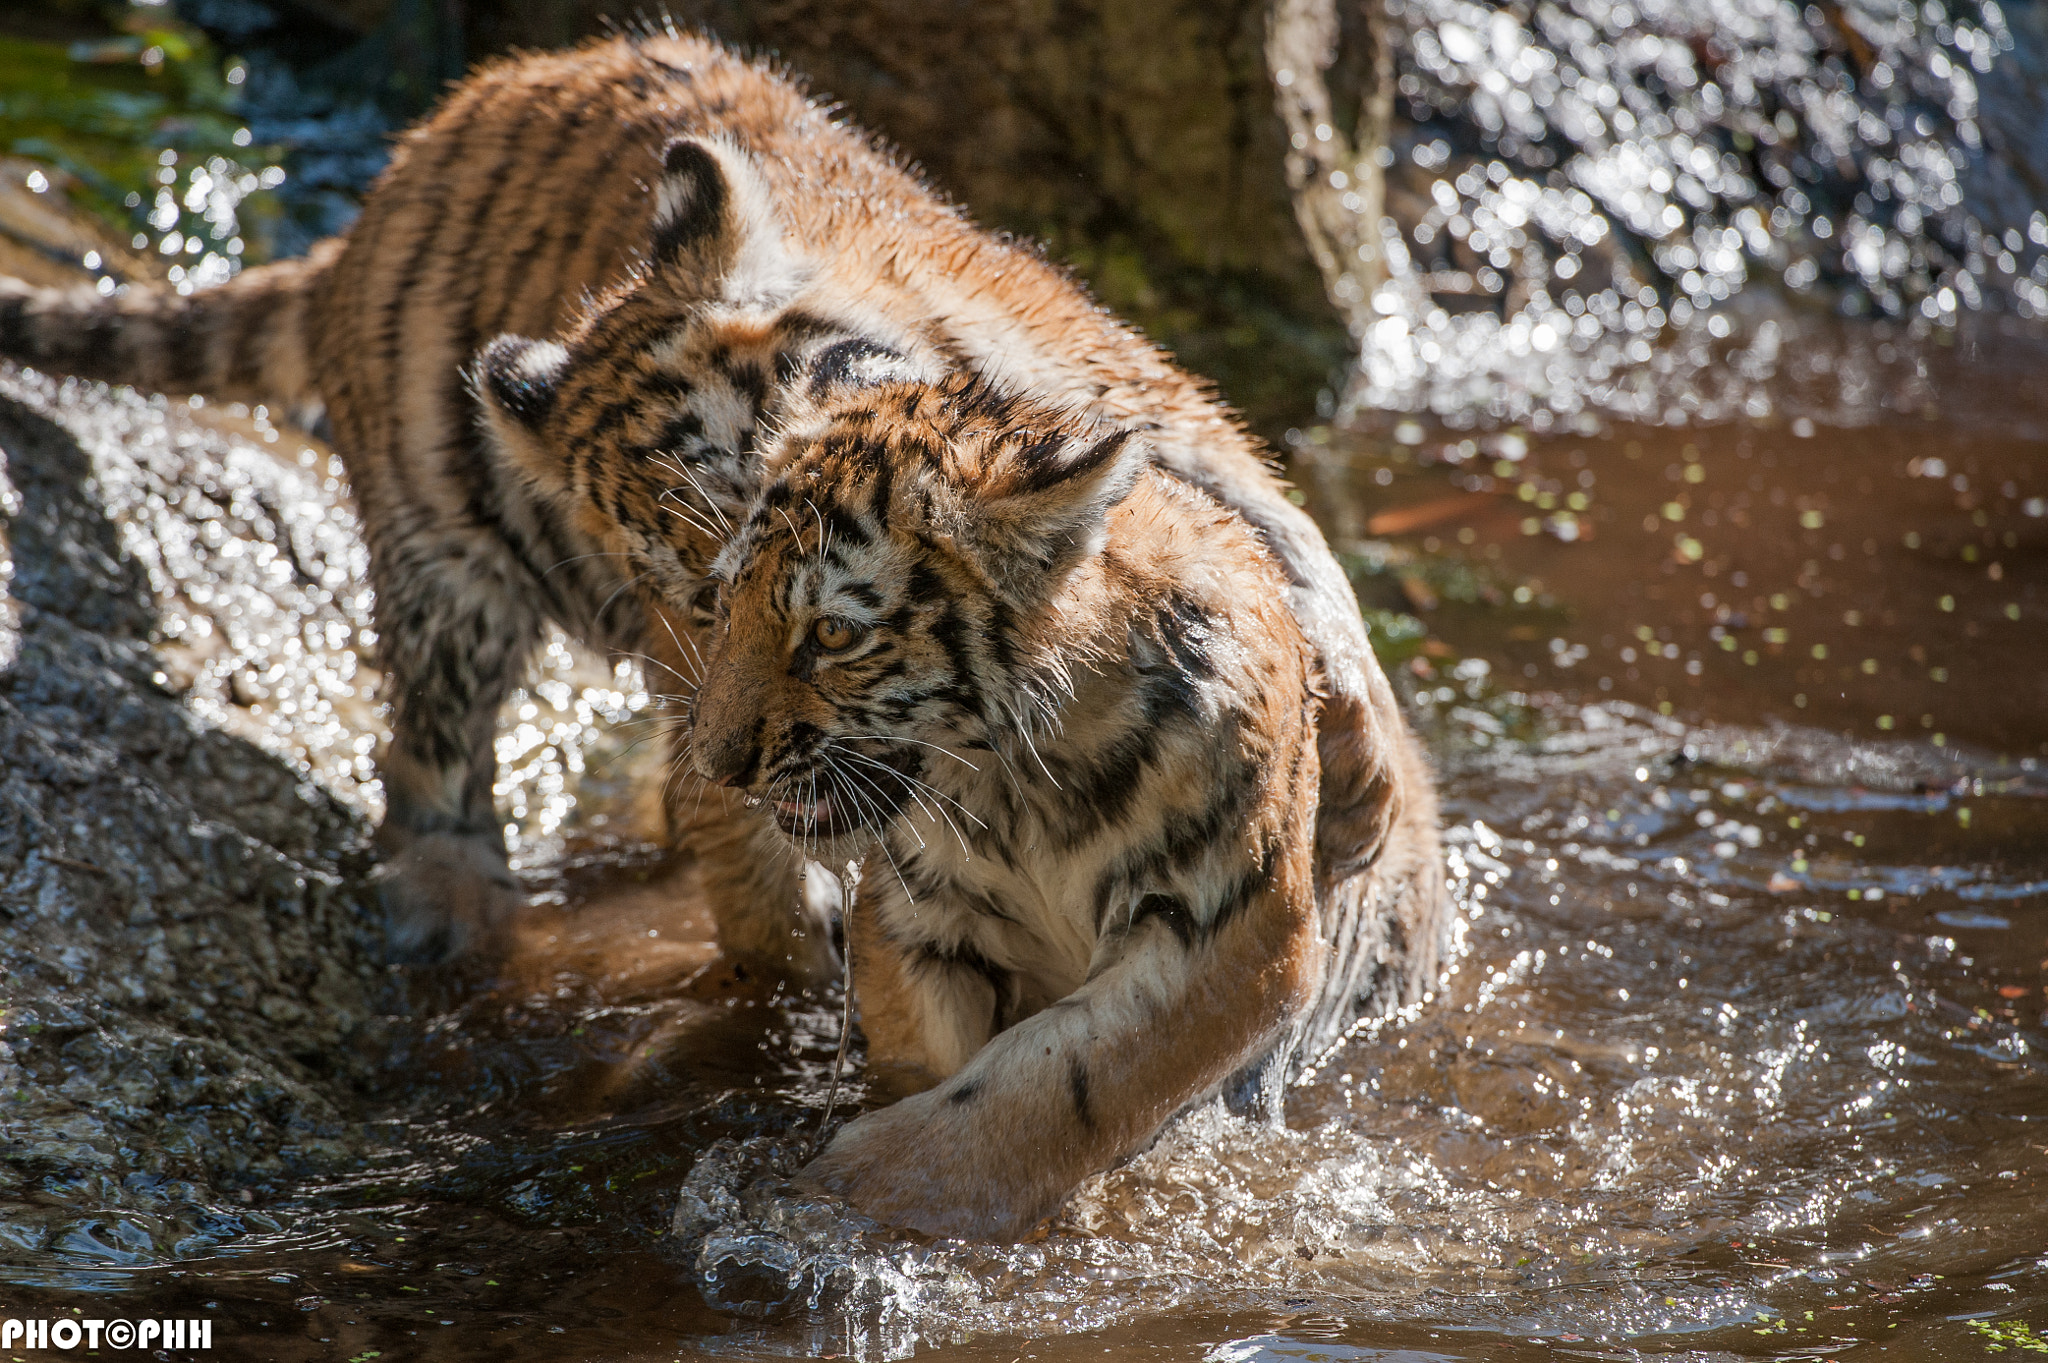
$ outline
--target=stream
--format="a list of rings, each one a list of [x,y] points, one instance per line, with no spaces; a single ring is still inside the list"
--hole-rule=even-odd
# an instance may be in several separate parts
[[[348,1032],[317,1141],[218,1187],[55,1174],[47,1150],[14,1160],[0,1219],[0,1315],[207,1316],[218,1356],[286,1360],[783,1358],[1070,1360],[1974,1359],[2048,1352],[2048,387],[2048,147],[2040,89],[2048,35],[2034,6],[1713,0],[1701,5],[1404,0],[1386,283],[1351,300],[1361,359],[1316,421],[1287,433],[1289,471],[1353,575],[1383,660],[1439,770],[1458,927],[1452,971],[1427,1005],[1360,1024],[1288,1091],[1282,1124],[1200,1107],[1016,1247],[930,1241],[883,1230],[787,1182],[818,1138],[837,1050],[840,996],[795,997],[725,968],[648,811],[661,764],[642,680],[556,643],[501,725],[501,797],[532,900],[503,962],[449,975],[389,971],[364,984],[377,1021]],[[100,450],[161,426],[163,448],[223,451],[217,501],[248,523],[155,564],[148,675],[187,711],[300,775],[329,820],[374,820],[375,689],[353,532],[328,450],[262,412],[123,398],[6,369],[0,392]],[[266,606],[241,563],[222,545],[275,523],[328,588]],[[95,456],[110,524],[154,524],[168,492]],[[0,675],[35,609],[0,602]],[[840,1112],[863,1101],[858,1031]],[[70,1047],[41,1073],[85,1081]],[[0,1021],[23,1066],[34,1040]]]
[[[272,1358],[810,1356],[1486,1359],[1549,1357],[1826,1358],[1855,1348],[1947,1360],[2030,1343],[2048,1300],[2048,763],[2041,557],[2048,544],[2040,420],[2019,389],[1993,410],[1977,400],[2002,358],[1956,350],[1927,376],[1929,410],[1898,430],[1755,422],[1689,429],[1617,425],[1596,436],[1467,431],[1406,417],[1382,435],[1317,428],[1297,454],[1441,771],[1462,947],[1440,997],[1411,1015],[1365,1023],[1288,1095],[1285,1128],[1197,1110],[1131,1164],[1089,1183],[1043,1236],[1017,1248],[914,1242],[797,1196],[782,1181],[815,1140],[836,1043],[837,998],[784,998],[718,968],[708,926],[632,819],[638,695],[563,649],[510,714],[501,749],[535,904],[504,967],[484,978],[399,979],[363,1103],[369,1154],[340,1168],[265,1181],[242,1232],[176,1249],[131,1215],[90,1217],[6,1269],[5,1311],[91,1302],[112,1314],[209,1310],[240,1355]],[[355,733],[345,708],[281,725],[270,743]],[[302,750],[337,790],[348,783],[349,744]],[[308,695],[337,689],[310,654],[298,664]]]

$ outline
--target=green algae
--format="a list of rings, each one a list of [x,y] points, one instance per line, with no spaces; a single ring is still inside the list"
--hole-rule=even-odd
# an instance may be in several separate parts
[[[200,31],[139,7],[128,11],[109,35],[66,43],[0,32],[0,149],[62,171],[50,180],[77,204],[114,229],[133,236],[135,247],[174,257],[172,281],[210,282],[270,253],[267,226],[278,212],[265,192],[283,181],[273,149],[256,146],[238,112],[246,64],[221,54]]]

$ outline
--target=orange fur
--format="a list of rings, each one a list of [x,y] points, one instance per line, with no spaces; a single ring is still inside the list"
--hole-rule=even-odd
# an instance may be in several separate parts
[[[1133,630],[1132,613],[1198,584],[1202,618],[1229,622],[1216,637],[1263,640],[1211,699],[1242,714],[1246,761],[1264,776],[1237,829],[1273,854],[1261,881],[1214,931],[1171,908],[1128,902],[1122,934],[1067,918],[1087,888],[1058,883],[1086,854],[1048,859],[1032,896],[1045,933],[939,945],[1004,955],[1000,984],[966,975],[932,995],[927,962],[902,955],[903,914],[872,867],[875,914],[852,924],[857,956],[879,932],[865,993],[880,1058],[953,1085],[985,1062],[1011,1077],[973,1122],[936,1089],[849,1127],[819,1170],[869,1203],[923,1224],[1007,1231],[1042,1213],[1082,1174],[1126,1152],[1174,1108],[1298,1026],[1314,1045],[1335,1037],[1358,1006],[1412,1001],[1435,980],[1445,933],[1433,792],[1338,565],[1252,440],[1203,384],[1122,325],[1032,249],[986,234],[787,80],[702,38],[653,34],[487,64],[405,137],[347,237],[188,298],[138,289],[113,300],[0,285],[0,351],[79,373],[324,408],[365,525],[395,737],[380,761],[390,812],[382,831],[391,937],[401,954],[428,958],[488,935],[518,904],[491,804],[494,715],[551,619],[595,645],[651,659],[680,716],[787,692],[773,670],[730,665],[699,697],[692,683],[718,630],[704,612],[706,572],[808,413],[813,380],[1016,394],[1040,426],[1126,438],[1132,458],[1101,456],[1122,481],[1088,493],[1115,511],[1041,534],[1062,499],[1010,450],[986,443],[945,475],[1009,497],[1001,514],[953,496],[946,534],[1008,535],[1010,558],[938,560],[949,593],[1028,587],[1026,550],[1075,568],[1055,617],[1013,611],[982,639],[1055,660],[1031,702],[1066,705],[1066,742],[1105,738],[1174,648],[1171,621]],[[759,812],[691,794],[672,803],[673,835],[694,860],[726,949],[814,982],[835,969],[825,924]],[[1022,1050],[1043,1032],[1117,1097],[1096,1123],[1046,1109],[1049,1077]],[[1181,739],[1142,794],[1148,818],[1206,799],[1218,754]],[[916,407],[874,417],[873,439],[942,434]],[[1068,1035],[1069,1001],[1100,987],[1102,1030]],[[974,443],[948,427],[939,446],[958,454]],[[1014,1141],[1043,1125],[1025,1158]]]

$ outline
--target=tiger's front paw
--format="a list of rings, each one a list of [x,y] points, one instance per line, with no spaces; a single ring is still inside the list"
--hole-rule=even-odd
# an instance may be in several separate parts
[[[508,866],[502,847],[487,837],[446,833],[416,835],[380,865],[375,875],[385,919],[387,951],[391,960],[409,964],[434,964],[481,949],[508,923],[524,903],[524,891]]]
[[[881,1222],[942,1237],[1014,1241],[1055,1210],[1068,1189],[1049,1185],[1036,1168],[1028,1132],[1012,1131],[998,1135],[976,1130],[944,1093],[930,1090],[861,1117],[843,1127],[828,1147],[800,1175],[849,1201],[858,1211]]]

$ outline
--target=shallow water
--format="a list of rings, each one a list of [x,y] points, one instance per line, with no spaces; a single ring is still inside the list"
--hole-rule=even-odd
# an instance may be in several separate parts
[[[1356,574],[1388,659],[1441,766],[1464,948],[1440,997],[1413,1015],[1364,1025],[1290,1094],[1282,1128],[1211,1109],[1189,1115],[1132,1164],[1088,1185],[1044,1235],[1016,1249],[917,1242],[795,1196],[780,1180],[816,1138],[836,1039],[836,998],[791,999],[717,967],[706,922],[635,830],[638,687],[564,655],[507,713],[508,808],[521,809],[533,906],[504,965],[486,976],[405,979],[372,1094],[353,1096],[377,1156],[357,1166],[251,1186],[268,1227],[176,1263],[78,1239],[13,1258],[0,1311],[215,1312],[226,1357],[855,1356],[1474,1359],[1549,1357],[1969,1358],[2048,1326],[2048,777],[2042,428],[2016,388],[1993,411],[1972,398],[1990,361],[1927,375],[1927,417],[1857,430],[1759,423],[1557,437],[1387,421],[1384,430],[1305,434],[1296,466]],[[352,790],[357,710],[327,702],[307,740],[308,770]],[[234,702],[254,742],[288,743],[293,726],[252,694]],[[193,704],[234,691],[236,667],[194,654]]]
[[[920,1243],[794,1196],[781,1179],[817,1138],[836,1040],[838,997],[792,998],[721,969],[682,878],[646,840],[658,755],[644,679],[552,644],[543,673],[506,709],[500,793],[535,899],[505,962],[464,976],[392,978],[389,1022],[362,1034],[375,1087],[333,1089],[368,1157],[210,1192],[249,1211],[242,1234],[181,1252],[109,1216],[0,1256],[0,1313],[216,1314],[216,1356],[293,1359],[755,1356],[1362,1359],[1991,1357],[2048,1336],[2048,414],[2033,390],[2048,351],[2015,320],[2043,310],[2048,220],[2014,184],[2035,173],[2042,22],[2033,8],[1547,3],[1511,11],[1411,2],[1389,211],[1401,243],[1391,290],[1358,315],[1364,355],[1351,403],[1432,411],[1296,432],[1294,471],[1355,573],[1384,655],[1441,767],[1463,948],[1440,996],[1415,1014],[1364,1026],[1289,1094],[1284,1127],[1205,1109],[1080,1194],[1045,1234],[1015,1249]],[[280,756],[362,815],[378,811],[368,756],[380,734],[347,518],[332,518],[333,590],[276,618],[255,559],[205,592],[221,542],[155,565],[164,680],[198,719]],[[230,237],[243,178],[175,154],[144,245],[195,255]],[[329,455],[258,413],[198,413],[331,490]],[[152,504],[108,483],[109,512],[143,522]],[[1833,321],[1828,311],[1897,312],[1906,322]]]

